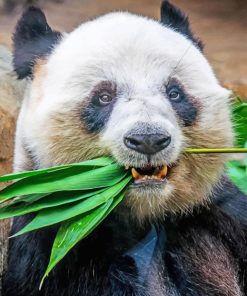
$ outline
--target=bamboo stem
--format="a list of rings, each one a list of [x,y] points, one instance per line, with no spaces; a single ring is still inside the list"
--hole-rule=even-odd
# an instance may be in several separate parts
[[[189,148],[184,150],[186,151],[184,152],[189,153],[198,153],[196,154],[203,153],[247,153],[247,148]]]

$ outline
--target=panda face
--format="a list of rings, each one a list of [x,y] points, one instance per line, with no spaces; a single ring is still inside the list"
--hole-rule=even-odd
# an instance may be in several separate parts
[[[17,170],[25,159],[17,144],[22,143],[22,150],[29,151],[36,166],[41,167],[80,161],[104,155],[110,155],[119,163],[132,171],[134,181],[128,191],[124,203],[140,221],[154,218],[167,212],[188,211],[195,205],[206,201],[210,191],[222,173],[225,158],[221,155],[189,155],[183,152],[186,147],[224,147],[233,144],[228,102],[229,92],[220,86],[203,54],[188,38],[156,21],[127,13],[112,13],[82,25],[70,34],[64,35],[51,54],[39,60],[33,70],[33,77],[19,117],[17,132],[17,143],[15,164]]]

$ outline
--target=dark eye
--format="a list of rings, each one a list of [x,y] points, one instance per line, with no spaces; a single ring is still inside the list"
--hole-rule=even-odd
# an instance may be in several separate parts
[[[103,93],[99,95],[98,98],[100,105],[105,106],[111,103],[113,99],[112,96],[106,93]]]
[[[181,100],[181,94],[179,90],[175,88],[171,89],[168,93],[168,96],[170,100],[175,101],[177,102]]]

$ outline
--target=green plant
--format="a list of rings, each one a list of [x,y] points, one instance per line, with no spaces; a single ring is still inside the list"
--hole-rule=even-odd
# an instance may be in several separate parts
[[[235,146],[244,147],[247,151],[247,103],[242,101],[238,96],[233,104],[232,113],[234,126],[235,130],[236,140]],[[228,174],[230,178],[243,192],[247,193],[247,157],[246,155],[238,160],[230,160],[227,164]]]
[[[132,178],[129,173],[108,157],[97,158],[79,163],[58,166],[34,171],[16,173],[0,177],[0,182],[4,182],[14,180],[18,181],[0,191],[0,202],[2,206],[0,209],[0,219],[23,215],[30,213],[36,213],[35,218],[27,225],[13,236],[20,235],[35,230],[60,223],[60,227],[57,233],[51,252],[50,260],[42,281],[56,265],[70,250],[74,245],[93,231],[110,213],[123,199],[126,189]],[[234,104],[233,111],[233,119],[235,126],[237,137],[236,146],[242,147],[247,140],[247,104],[239,100]],[[243,191],[247,193],[247,160],[245,157],[245,161],[231,161],[227,163],[228,173],[233,182]],[[247,148],[206,148],[186,149],[185,153],[222,153],[247,152]]]
[[[235,145],[239,147],[244,147],[247,142],[247,102],[243,102],[240,98],[241,97],[236,97],[232,106],[232,118],[234,126],[235,131],[236,141]]]
[[[103,157],[96,159],[74,164],[60,166],[34,171],[16,173],[0,177],[0,182],[15,180],[19,180],[7,187],[0,192],[0,202],[3,206],[0,210],[0,219],[9,218],[22,215],[29,213],[37,213],[34,219],[14,236],[20,235],[28,232],[59,223],[61,224],[56,236],[51,252],[50,260],[42,281],[55,266],[69,251],[78,241],[82,239],[95,229],[96,226],[104,220],[123,198],[126,189],[132,178],[128,172],[121,167],[110,158]]]

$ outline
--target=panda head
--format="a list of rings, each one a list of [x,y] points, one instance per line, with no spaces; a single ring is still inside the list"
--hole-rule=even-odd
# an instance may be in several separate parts
[[[29,83],[17,125],[15,160],[15,169],[20,170],[76,162],[109,154],[120,164],[131,169],[135,179],[123,203],[139,220],[154,219],[167,213],[186,212],[196,205],[206,202],[212,188],[219,180],[224,168],[225,156],[217,154],[192,155],[184,153],[184,149],[190,147],[226,147],[232,145],[232,129],[230,120],[229,99],[230,93],[220,85],[202,52],[201,42],[192,35],[187,17],[178,9],[165,0],[161,8],[161,20],[157,21],[125,12],[111,13],[83,24],[68,34],[53,31],[49,26],[43,13],[38,8],[31,8],[25,12],[17,25],[14,37],[14,66],[19,78],[28,78]]]

